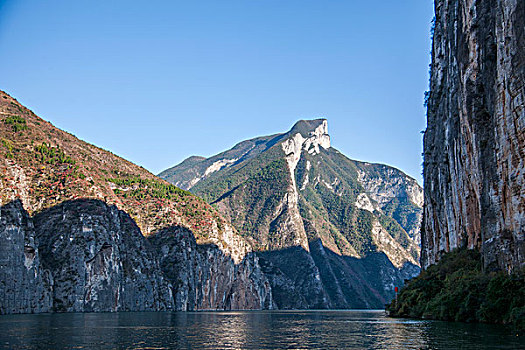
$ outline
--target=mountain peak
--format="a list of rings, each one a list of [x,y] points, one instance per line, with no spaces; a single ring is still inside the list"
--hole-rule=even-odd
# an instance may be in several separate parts
[[[324,134],[328,135],[327,119],[315,119],[313,120],[301,120],[297,121],[289,132],[290,135],[294,135],[299,132],[303,137],[307,138],[313,134]]]
[[[294,154],[297,162],[303,148],[311,154],[318,154],[320,151],[320,146],[325,149],[331,148],[330,137],[328,133],[327,120],[325,119],[317,119],[315,120],[302,120],[298,121],[286,135],[287,139],[282,144],[283,149],[287,155]]]

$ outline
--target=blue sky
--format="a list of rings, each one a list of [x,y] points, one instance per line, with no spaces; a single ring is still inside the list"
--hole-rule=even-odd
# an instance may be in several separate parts
[[[430,43],[429,30],[433,12],[433,0],[365,1],[337,0],[216,0],[168,1],[0,0],[0,87],[45,119],[87,141],[114,152],[156,173],[181,161],[191,155],[209,156],[220,152],[247,138],[287,131],[299,119],[327,118],[333,145],[350,158],[393,165],[421,181],[421,132],[425,127],[424,91],[428,88],[428,71]]]

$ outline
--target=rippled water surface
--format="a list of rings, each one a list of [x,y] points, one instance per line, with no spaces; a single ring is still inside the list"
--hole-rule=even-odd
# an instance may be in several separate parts
[[[263,349],[275,348],[284,349],[518,349],[525,349],[524,336],[518,336],[509,327],[428,321],[418,321],[388,318],[383,311],[248,311],[244,312],[153,313],[46,314],[36,315],[16,315],[0,316],[0,347],[8,349],[72,348],[119,349]]]

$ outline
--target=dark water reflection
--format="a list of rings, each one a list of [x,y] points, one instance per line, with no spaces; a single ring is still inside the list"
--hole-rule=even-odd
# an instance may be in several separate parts
[[[210,312],[188,313],[125,313],[14,315],[0,317],[0,347],[8,349],[74,348],[115,349],[267,349],[271,348],[286,349],[519,349],[525,349],[524,336],[517,336],[509,327],[395,319],[387,318],[383,311],[277,311],[273,312]]]

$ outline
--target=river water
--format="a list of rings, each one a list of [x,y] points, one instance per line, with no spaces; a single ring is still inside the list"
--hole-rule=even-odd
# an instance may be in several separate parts
[[[0,316],[0,347],[7,349],[182,349],[399,349],[525,349],[524,335],[517,336],[510,327],[490,325],[438,322],[388,318],[383,311],[241,311],[237,312],[156,313],[115,313],[12,315]]]

